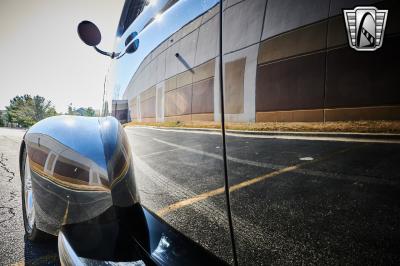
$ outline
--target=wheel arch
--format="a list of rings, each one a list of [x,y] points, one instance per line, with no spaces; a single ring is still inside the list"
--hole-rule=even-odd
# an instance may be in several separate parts
[[[20,176],[22,176],[22,174],[23,168],[22,170],[23,164],[22,166],[23,160],[23,155],[26,148],[25,140],[23,138],[21,145],[20,144],[19,157],[19,166]]]

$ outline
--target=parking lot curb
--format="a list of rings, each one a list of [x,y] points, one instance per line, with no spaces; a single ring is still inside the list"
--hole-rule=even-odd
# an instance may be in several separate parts
[[[251,131],[231,130],[227,130],[228,133],[246,134],[259,135],[282,136],[287,136],[310,137],[319,137],[344,138],[365,139],[369,139],[390,140],[400,140],[400,134],[384,133],[370,133],[336,132],[306,132],[284,131]]]
[[[313,137],[317,137],[344,138],[365,139],[388,140],[400,140],[400,134],[392,133],[372,133],[350,132],[308,132],[286,131],[259,131],[243,130],[239,130],[227,129],[225,132],[233,134],[259,135],[274,136]],[[195,128],[173,127],[166,127],[144,126],[156,129],[171,130],[194,131],[215,132],[219,132],[222,130],[215,128]],[[131,128],[136,126],[129,126],[125,128]]]

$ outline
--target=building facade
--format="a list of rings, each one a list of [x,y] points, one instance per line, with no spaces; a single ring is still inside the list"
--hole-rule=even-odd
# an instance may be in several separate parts
[[[400,68],[399,64],[400,24],[395,12],[399,8],[389,8],[398,4],[394,1],[383,1],[389,12],[383,47],[374,52],[357,52],[349,47],[342,8],[345,4],[351,9],[361,1],[324,0],[299,2],[292,0],[251,0],[237,1],[229,0],[224,3],[223,29],[225,117],[227,121],[240,122],[300,121],[305,122],[364,120],[387,120],[400,119],[400,91],[397,86],[399,79]],[[150,52],[141,62],[122,96],[128,101],[130,118],[134,121],[218,121],[220,117],[220,104],[217,78],[219,59],[218,54],[219,22],[217,14],[219,6],[215,6],[209,11],[191,20]],[[363,1],[380,8],[383,2]]]

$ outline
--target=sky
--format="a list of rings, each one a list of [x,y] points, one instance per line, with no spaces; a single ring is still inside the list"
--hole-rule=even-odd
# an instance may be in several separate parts
[[[14,96],[26,94],[43,96],[54,104],[58,112],[66,112],[67,108],[70,103],[75,107],[92,107],[100,110],[102,99],[104,78],[109,65],[110,59],[95,52],[93,48],[85,45],[79,38],[76,29],[80,21],[89,20],[95,23],[99,28],[102,34],[102,41],[98,47],[107,51],[112,51],[116,30],[124,0],[0,0],[0,110],[4,110]]]

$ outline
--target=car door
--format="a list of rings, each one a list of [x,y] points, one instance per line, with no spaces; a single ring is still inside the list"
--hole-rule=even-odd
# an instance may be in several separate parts
[[[125,128],[132,149],[136,181],[142,205],[171,226],[203,247],[225,263],[233,264],[232,246],[225,191],[223,149],[221,124],[219,72],[218,67],[219,19],[219,0],[191,1],[160,1],[126,1],[117,35],[115,50],[121,57],[113,61],[106,82],[106,89],[110,99],[127,101],[131,124]],[[139,47],[133,54],[124,53],[128,44],[135,39],[139,40]],[[196,125],[196,127],[208,127],[187,130],[181,129],[180,125]]]
[[[380,141],[374,135],[340,134],[343,130],[379,130],[373,125],[382,125],[387,121],[399,119],[399,66],[396,62],[399,58],[399,5],[396,1],[284,0],[226,0],[223,6],[223,52],[224,84],[223,89],[230,205],[238,261],[239,265],[338,264],[395,264],[399,262],[399,174],[400,145],[387,137]],[[372,52],[356,51],[350,45],[342,9],[351,10],[358,6],[372,6],[380,10],[388,10],[385,35],[375,35],[385,39],[382,47]],[[383,18],[380,14],[380,22],[377,16],[377,29],[382,29]],[[328,131],[319,134],[314,131]]]

